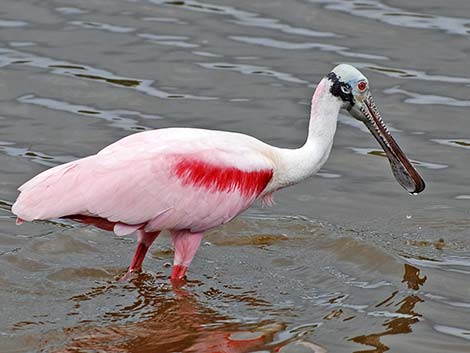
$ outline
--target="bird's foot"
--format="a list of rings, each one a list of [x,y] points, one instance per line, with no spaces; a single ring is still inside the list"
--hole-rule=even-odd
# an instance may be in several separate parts
[[[174,265],[172,271],[170,278],[172,282],[181,281],[185,278],[185,275],[187,270],[187,266],[181,265]]]
[[[127,273],[122,276],[119,280],[119,282],[129,282],[137,277],[140,271],[132,270],[128,270]]]

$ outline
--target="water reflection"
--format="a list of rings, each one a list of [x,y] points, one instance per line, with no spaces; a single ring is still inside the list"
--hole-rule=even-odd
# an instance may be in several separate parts
[[[351,338],[350,340],[357,343],[374,347],[373,349],[356,351],[354,353],[382,353],[390,350],[390,347],[381,342],[381,337],[389,335],[406,334],[412,332],[412,325],[418,322],[422,315],[414,311],[417,304],[425,301],[416,295],[409,295],[395,304],[393,300],[398,292],[396,290],[394,293],[376,306],[377,307],[395,305],[400,305],[396,311],[397,317],[385,322],[383,325],[386,329],[381,332],[358,336]],[[419,269],[406,263],[404,266],[404,273],[402,282],[406,283],[409,289],[418,290],[426,281],[426,276],[421,278]]]
[[[103,296],[112,296],[121,290],[137,294],[133,303],[125,306],[116,305],[116,308],[106,313],[102,319],[106,324],[95,321],[88,321],[86,325],[81,324],[64,330],[66,344],[60,347],[55,347],[52,351],[56,352],[95,351],[120,352],[180,352],[229,353],[262,351],[267,352],[279,352],[282,347],[299,340],[307,331],[311,331],[314,327],[297,328],[286,330],[287,324],[273,319],[247,320],[234,318],[204,304],[204,300],[220,299],[222,297],[233,305],[246,304],[256,306],[270,306],[270,303],[256,297],[255,293],[240,295],[230,294],[212,288],[204,293],[203,298],[192,290],[202,287],[202,283],[195,281],[186,283],[185,288],[155,283],[167,283],[167,277],[160,275],[156,277],[141,274],[123,288],[114,283],[95,287],[86,293],[72,297],[75,309],[67,315],[78,315],[77,311],[84,302],[93,300]],[[315,345],[306,344],[311,348],[310,352],[327,352],[324,350],[314,350]]]
[[[405,270],[405,274],[404,272],[402,283],[406,283],[409,289],[417,290],[422,286],[423,286],[428,277],[425,276],[421,278],[419,276],[420,270],[417,268],[408,264],[404,264]]]

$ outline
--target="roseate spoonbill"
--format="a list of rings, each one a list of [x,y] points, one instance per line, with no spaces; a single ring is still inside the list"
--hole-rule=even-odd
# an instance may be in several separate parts
[[[106,147],[96,154],[46,170],[19,187],[20,193],[12,208],[18,222],[57,218],[66,218],[111,231],[118,235],[126,235],[138,231],[138,245],[126,276],[140,270],[147,251],[162,230],[170,231],[175,251],[171,280],[182,279],[199,246],[205,231],[230,221],[261,197],[265,203],[270,204],[275,191],[299,182],[316,173],[328,158],[332,145],[340,109],[344,108],[355,118],[364,123],[385,151],[397,180],[409,193],[419,193],[425,188],[424,181],[396,143],[382,120],[370,93],[367,78],[351,65],[341,64],[320,81],[312,98],[308,136],[304,145],[296,149],[284,149],[271,146],[252,137],[238,133],[186,128],[170,128],[138,133],[126,137]]]

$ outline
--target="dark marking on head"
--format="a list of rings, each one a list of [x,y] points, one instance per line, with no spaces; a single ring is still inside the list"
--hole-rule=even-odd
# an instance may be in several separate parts
[[[354,99],[352,93],[352,89],[350,85],[348,83],[342,82],[334,72],[330,72],[327,76],[328,79],[333,83],[330,89],[330,93],[337,97],[339,97],[345,102],[349,102],[353,107],[354,103]]]

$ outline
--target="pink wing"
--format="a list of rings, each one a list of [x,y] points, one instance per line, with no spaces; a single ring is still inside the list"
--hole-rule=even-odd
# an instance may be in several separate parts
[[[254,139],[238,134],[192,129],[163,129],[131,135],[107,147],[95,155],[55,167],[40,174],[19,188],[21,192],[12,210],[20,219],[29,220],[76,216],[80,217],[89,216],[102,218],[114,224],[114,231],[118,234],[128,234],[141,227],[148,231],[167,229],[189,229],[193,231],[202,231],[227,222],[246,209],[258,198],[272,178],[274,164],[262,151],[265,145]]]

